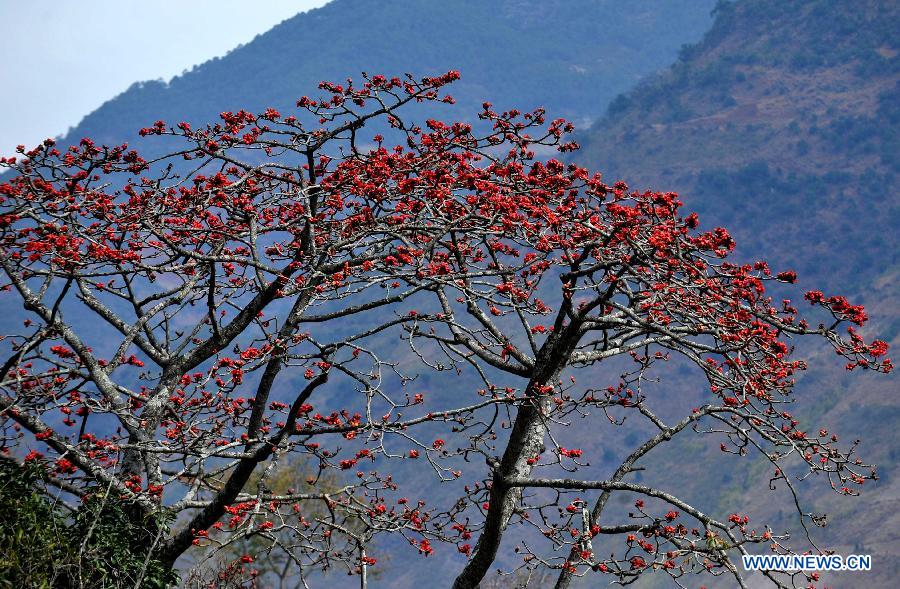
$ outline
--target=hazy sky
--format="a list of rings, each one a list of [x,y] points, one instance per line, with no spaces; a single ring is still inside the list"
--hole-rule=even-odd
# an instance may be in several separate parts
[[[47,137],[59,136],[108,99],[123,91],[136,81],[162,78],[168,80],[194,65],[223,54],[295,14],[326,4],[328,0],[130,0],[0,0],[0,155],[11,155],[16,144],[33,145]]]

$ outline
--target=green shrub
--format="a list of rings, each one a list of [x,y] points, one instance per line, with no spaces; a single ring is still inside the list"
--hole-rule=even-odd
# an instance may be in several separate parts
[[[33,462],[23,467],[9,460],[1,460],[0,465],[0,561],[0,589],[41,588],[114,589],[139,586],[143,588],[163,588],[177,581],[177,576],[148,554],[159,523],[136,521],[133,508],[99,489],[83,500],[77,508],[69,508],[50,494],[42,482],[46,475],[41,464]]]

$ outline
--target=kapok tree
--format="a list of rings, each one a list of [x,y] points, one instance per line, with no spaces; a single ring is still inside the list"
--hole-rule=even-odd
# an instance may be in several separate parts
[[[803,425],[783,408],[804,362],[791,357],[791,337],[812,336],[827,343],[854,368],[889,372],[884,341],[867,342],[854,330],[866,322],[866,311],[843,298],[810,291],[801,296],[821,317],[810,324],[788,299],[775,304],[765,291],[767,281],[795,282],[794,272],[771,273],[766,263],[742,264],[726,261],[735,244],[724,228],[702,231],[674,193],[636,192],[577,166],[534,154],[575,149],[570,124],[533,112],[495,112],[487,102],[477,124],[405,121],[409,103],[453,100],[440,92],[458,73],[433,78],[365,76],[362,85],[322,83],[323,99],[300,98],[298,114],[222,112],[221,122],[201,128],[158,122],[141,133],[172,144],[166,155],[147,161],[126,146],[101,147],[86,139],[62,152],[50,141],[0,163],[15,175],[0,186],[6,346],[0,401],[5,456],[46,463],[47,483],[74,497],[104,493],[128,504],[136,525],[148,525],[143,547],[168,567],[190,550],[200,554],[252,536],[283,552],[298,579],[321,569],[343,568],[363,579],[377,560],[377,535],[402,535],[422,556],[462,553],[466,558],[453,586],[476,587],[488,571],[511,524],[522,526],[521,567],[556,570],[562,588],[576,575],[605,574],[624,583],[655,569],[678,580],[691,573],[729,574],[744,584],[734,558],[754,544],[790,552],[778,532],[738,514],[712,515],[669,490],[629,481],[639,461],[677,435],[706,434],[734,454],[757,453],[793,493],[798,469],[822,477],[837,493],[852,494],[876,473],[828,433]],[[610,422],[632,412],[656,428],[610,475],[599,479],[583,450],[563,446],[568,415]],[[677,357],[693,365],[710,391],[708,402],[671,422],[658,415],[642,385],[656,368]],[[348,471],[337,485],[275,491],[265,482],[278,463],[298,455],[317,473]],[[416,371],[478,376],[482,384],[460,389],[466,378],[431,381],[453,393],[416,390]],[[435,474],[431,491],[403,485],[412,463]],[[626,516],[608,509],[612,495],[636,497],[636,510]],[[765,574],[779,587],[810,579],[773,571]],[[361,131],[375,123],[401,145]],[[580,385],[576,373],[590,375],[591,386]],[[235,565],[252,569],[253,554]]]

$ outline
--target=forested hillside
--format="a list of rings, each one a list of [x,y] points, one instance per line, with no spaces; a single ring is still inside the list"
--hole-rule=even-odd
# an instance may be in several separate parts
[[[750,0],[718,5],[714,26],[701,43],[685,48],[675,66],[614,100],[605,118],[584,135],[580,159],[613,176],[626,178],[635,186],[678,190],[690,196],[690,203],[716,223],[732,228],[746,252],[760,252],[824,280],[832,287],[875,278],[898,261],[897,233],[890,230],[900,219],[896,195],[900,170],[898,143],[900,63],[896,36],[900,26],[900,5],[879,0],[788,2]]]

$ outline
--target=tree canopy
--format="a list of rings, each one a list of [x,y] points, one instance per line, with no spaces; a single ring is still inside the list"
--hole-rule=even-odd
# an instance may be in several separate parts
[[[639,192],[555,157],[575,149],[571,123],[536,112],[498,111],[485,102],[478,123],[411,122],[406,113],[418,102],[454,102],[442,89],[460,76],[454,71],[425,79],[364,75],[360,83],[321,83],[322,98],[301,97],[297,114],[225,112],[218,123],[202,127],[158,121],[140,133],[173,142],[167,156],[146,160],[127,146],[100,146],[87,139],[63,152],[51,141],[0,162],[16,175],[1,185],[0,248],[7,308],[19,304],[18,332],[5,337],[0,406],[4,452],[47,467],[47,482],[76,498],[106,490],[125,503],[133,522],[155,522],[138,542],[169,569],[188,551],[215,550],[255,536],[283,553],[298,578],[323,569],[342,569],[365,579],[377,562],[378,536],[400,536],[425,558],[448,546],[466,558],[454,587],[477,587],[494,562],[502,539],[519,542],[510,525],[540,538],[520,544],[521,568],[555,570],[562,588],[576,575],[605,573],[625,583],[649,571],[728,574],[744,585],[733,559],[755,543],[789,553],[785,539],[763,523],[751,525],[738,506],[721,518],[665,489],[632,481],[638,462],[672,437],[695,434],[719,438],[724,453],[757,453],[769,463],[770,479],[794,490],[796,472],[821,476],[835,492],[851,495],[876,472],[833,434],[799,422],[786,409],[794,380],[806,363],[792,356],[794,337],[825,339],[850,368],[888,372],[887,345],[856,332],[868,320],[864,308],[818,290],[775,302],[766,283],[794,283],[797,274],[729,260],[735,242],[724,228],[703,229],[674,192]],[[578,415],[615,423],[627,414],[649,421],[656,432],[632,448],[610,478],[594,478],[584,451],[563,442],[567,422]],[[658,414],[643,387],[671,362],[686,362],[709,390],[708,402],[673,420]],[[265,482],[292,455],[315,467],[310,489],[283,489]],[[476,374],[481,387],[437,395],[417,387],[421,373]],[[636,496],[635,510],[620,522],[608,513],[610,495]],[[424,470],[456,495],[445,501],[421,487]],[[807,584],[807,577],[769,571],[775,585]],[[257,555],[245,554],[235,566],[251,567]],[[317,487],[322,472],[342,474]],[[801,301],[819,318],[801,318]],[[801,522],[816,519],[797,506]],[[379,123],[384,135],[363,133]]]

